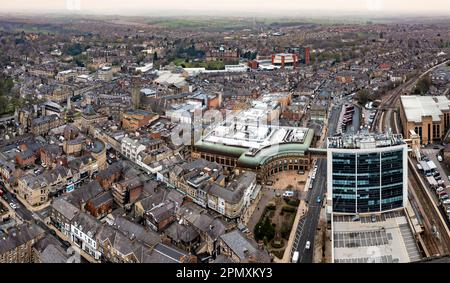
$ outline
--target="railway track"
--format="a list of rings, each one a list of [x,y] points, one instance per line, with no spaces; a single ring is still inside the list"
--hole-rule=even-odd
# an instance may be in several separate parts
[[[383,118],[390,117],[390,115],[382,115],[386,112],[391,112],[391,113],[397,102],[402,94],[409,94],[412,89],[422,77],[429,73],[436,68],[442,65],[447,64],[450,60],[441,63],[433,67],[422,73],[422,74],[411,79],[409,81],[393,90],[389,93],[385,94],[379,107],[379,110],[376,115],[373,124],[376,130],[383,132],[386,128],[385,124],[390,122],[383,121]]]

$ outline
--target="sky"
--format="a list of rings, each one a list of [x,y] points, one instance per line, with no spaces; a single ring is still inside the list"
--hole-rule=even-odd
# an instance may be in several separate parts
[[[154,11],[172,13],[176,11],[181,14],[193,14],[208,11],[214,14],[238,12],[243,15],[248,11],[267,14],[283,12],[295,13],[310,12],[336,12],[340,13],[351,12],[362,12],[398,14],[430,14],[437,13],[450,15],[450,0],[162,0],[78,0],[0,0],[1,11],[9,13],[21,12],[30,13],[52,13],[57,12],[80,13],[136,15],[150,14]]]

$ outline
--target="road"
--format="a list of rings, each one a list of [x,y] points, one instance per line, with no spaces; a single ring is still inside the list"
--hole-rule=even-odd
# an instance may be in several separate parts
[[[22,205],[18,199],[16,198],[7,190],[6,189],[3,184],[0,184],[3,192],[4,190],[4,196],[3,198],[9,203],[13,203],[20,206],[15,211],[16,214],[21,220],[26,221],[31,221],[35,218],[33,218],[33,213],[26,209],[26,207]]]
[[[321,206],[325,199],[324,195],[326,191],[327,174],[326,176],[327,164],[326,159],[318,159],[316,164],[318,168],[312,190],[308,191],[307,201],[308,205],[308,210],[304,220],[303,218],[304,223],[299,224],[299,232],[300,238],[298,242],[297,250],[300,255],[298,263],[313,263],[314,240],[320,216]],[[335,133],[342,104],[338,104],[340,105],[334,106],[330,114],[330,123],[328,126],[328,136],[331,136]],[[305,249],[307,240],[311,242],[309,250]],[[317,203],[317,197],[321,196],[321,204]],[[326,148],[326,141],[325,141],[321,148]]]
[[[20,218],[24,222],[33,222],[41,228],[48,234],[52,234],[59,242],[61,246],[67,251],[71,245],[71,244],[59,238],[52,229],[47,226],[44,222],[42,218],[42,214],[48,213],[48,208],[41,211],[37,213],[34,213],[30,211],[10,192],[6,189],[3,183],[0,182],[0,187],[4,193],[3,198],[9,203],[13,203],[20,206],[15,211],[16,217]],[[81,262],[88,262],[82,256],[81,258]]]

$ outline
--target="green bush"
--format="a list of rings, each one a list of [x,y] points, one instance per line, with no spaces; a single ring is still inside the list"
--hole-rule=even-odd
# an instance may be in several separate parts
[[[276,206],[274,205],[269,205],[265,208],[268,210],[276,210]]]
[[[275,229],[272,224],[270,220],[266,217],[265,217],[259,222],[258,222],[254,229],[254,232],[255,240],[260,241],[258,240],[263,240],[266,242],[270,241],[274,238],[275,234]]]
[[[291,199],[287,201],[287,204],[291,206],[298,207],[300,202],[300,200],[296,199]]]
[[[282,211],[288,213],[294,213],[296,210],[297,209],[289,206],[283,206]]]

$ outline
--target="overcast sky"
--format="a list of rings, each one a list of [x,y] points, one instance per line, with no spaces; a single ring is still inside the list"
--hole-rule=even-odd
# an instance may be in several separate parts
[[[450,0],[125,0],[12,0],[0,0],[1,7],[1,11],[6,12],[37,12],[41,13],[56,12],[73,12],[107,14],[133,14],[140,15],[154,11],[165,11],[170,12],[174,10],[190,13],[208,11],[212,11],[216,14],[223,12],[238,12],[243,15],[248,11],[257,12],[261,12],[269,14],[287,10],[291,13],[300,13],[303,11],[325,11],[348,12],[363,11],[385,13],[419,13],[428,14],[436,12],[442,14],[450,14]]]

